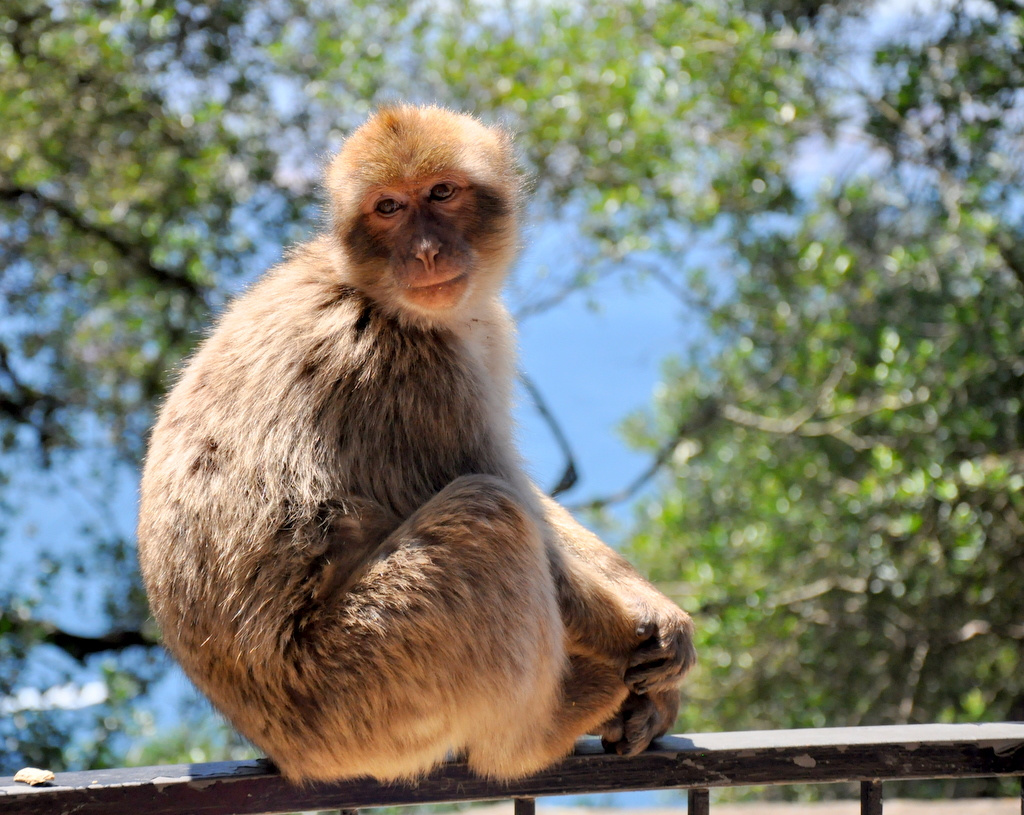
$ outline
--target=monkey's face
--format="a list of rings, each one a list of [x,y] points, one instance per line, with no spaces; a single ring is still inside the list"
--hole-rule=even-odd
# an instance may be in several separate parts
[[[481,198],[489,200],[490,196],[458,174],[452,173],[393,184],[371,190],[362,200],[361,215],[345,237],[349,249],[357,263],[377,267],[384,279],[379,280],[399,301],[420,311],[444,311],[457,307],[477,281],[476,277],[480,272],[480,257],[475,247],[485,238],[494,216],[481,212]]]
[[[500,129],[487,127],[473,118],[438,108],[399,106],[383,109],[352,135],[329,167],[326,179],[335,230],[346,255],[346,279],[398,315],[433,325],[445,324],[468,314],[474,303],[494,298],[517,247],[520,189],[510,137]]]

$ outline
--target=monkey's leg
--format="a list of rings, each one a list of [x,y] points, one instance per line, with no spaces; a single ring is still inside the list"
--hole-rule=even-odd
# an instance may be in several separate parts
[[[387,540],[388,555],[373,561],[348,592],[303,630],[303,639],[288,650],[289,675],[299,687],[298,695],[312,699],[300,718],[287,721],[256,739],[288,777],[337,778],[370,775],[384,780],[422,774],[452,751],[465,752],[474,771],[496,777],[521,777],[553,762],[571,750],[575,738],[609,716],[602,706],[581,707],[575,713],[563,694],[569,662],[549,555],[537,517],[512,487],[489,475],[458,478],[405,521]],[[587,675],[594,688],[579,697],[603,693],[614,707],[626,694],[606,676]]]

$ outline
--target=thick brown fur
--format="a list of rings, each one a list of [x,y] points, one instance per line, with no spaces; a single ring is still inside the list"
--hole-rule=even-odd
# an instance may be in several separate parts
[[[569,753],[577,736],[594,731],[622,754],[640,751],[674,722],[680,681],[694,660],[691,619],[527,480],[512,444],[510,423],[514,330],[498,292],[517,247],[520,189],[511,141],[505,132],[440,108],[399,106],[381,111],[351,136],[325,175],[332,222],[324,234],[299,248],[233,304],[180,376],[153,431],[141,489],[138,553],[150,600],[168,648],[214,705],[293,780],[416,777],[456,752],[479,774],[508,779],[537,771]]]

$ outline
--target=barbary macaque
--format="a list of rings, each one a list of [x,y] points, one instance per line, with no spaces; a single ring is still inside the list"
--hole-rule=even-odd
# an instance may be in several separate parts
[[[507,132],[439,107],[392,106],[381,110],[351,135],[326,171],[329,229],[296,249],[231,305],[179,377],[153,430],[141,487],[138,553],[151,604],[168,649],[211,702],[291,780],[408,779],[422,775],[450,755],[461,755],[479,775],[507,780],[533,773],[565,757],[580,734],[601,734],[608,749],[634,755],[674,724],[681,680],[694,661],[691,619],[529,481],[513,444],[510,411],[514,372],[514,327],[499,295],[517,248],[522,186]]]

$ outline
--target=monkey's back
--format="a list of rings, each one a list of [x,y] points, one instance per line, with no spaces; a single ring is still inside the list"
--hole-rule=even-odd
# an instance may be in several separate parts
[[[317,717],[314,688],[325,683],[338,689],[338,672],[372,676],[387,666],[353,664],[317,633],[328,615],[334,625],[366,626],[369,637],[381,600],[329,591],[346,581],[325,579],[325,571],[354,565],[429,498],[462,474],[512,475],[509,454],[488,423],[481,369],[465,355],[455,334],[404,325],[338,278],[322,243],[304,247],[234,303],[188,365],[166,401],[154,430],[142,480],[138,536],[140,563],[153,610],[169,648],[192,679],[245,735],[260,744],[281,715],[295,722]],[[300,656],[311,648],[319,652],[323,675],[311,677]],[[436,676],[409,677],[422,686],[426,700]],[[254,716],[254,708],[278,711],[273,718]],[[386,601],[398,609],[404,600],[393,596]]]

